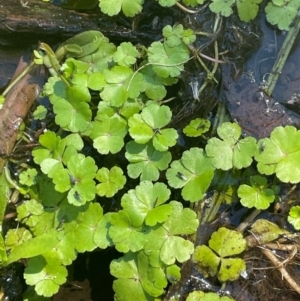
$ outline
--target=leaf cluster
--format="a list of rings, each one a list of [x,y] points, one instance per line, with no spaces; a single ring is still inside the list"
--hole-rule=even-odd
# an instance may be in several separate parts
[[[217,276],[221,282],[232,281],[236,280],[240,275],[240,273],[246,270],[246,265],[243,259],[231,257],[241,253],[246,249],[246,241],[243,237],[242,234],[236,231],[221,227],[214,233],[209,241],[209,247],[205,245],[197,246],[193,256],[193,261],[197,264],[198,268],[206,277],[211,276],[209,277]]]
[[[213,234],[208,246],[198,246],[195,252],[193,242],[185,237],[196,232],[199,224],[195,211],[183,207],[181,202],[170,199],[171,192],[167,185],[157,181],[164,176],[170,187],[180,190],[184,201],[200,202],[217,176],[217,170],[246,169],[256,160],[258,172],[267,176],[275,174],[282,182],[299,183],[300,174],[290,172],[291,168],[298,170],[300,143],[299,131],[291,126],[275,128],[270,137],[257,141],[251,137],[241,138],[242,131],[237,123],[224,123],[217,130],[218,136],[208,139],[205,149],[193,147],[185,151],[172,161],[171,148],[177,144],[178,132],[169,126],[173,115],[169,107],[160,103],[166,95],[166,86],[176,83],[190,55],[187,45],[194,40],[193,33],[178,25],[173,27],[167,26],[164,31],[165,39],[142,49],[128,43],[122,43],[117,47],[109,42],[100,32],[92,31],[78,35],[62,44],[54,54],[45,46],[43,62],[48,64],[53,74],[45,85],[43,93],[49,97],[53,110],[58,131],[46,131],[39,136],[39,145],[33,149],[32,154],[36,168],[26,168],[21,172],[18,183],[29,197],[17,208],[17,219],[20,223],[20,228],[9,231],[5,237],[0,239],[0,250],[3,266],[26,257],[28,261],[24,276],[28,284],[34,286],[38,295],[48,297],[53,295],[66,280],[68,266],[76,258],[77,253],[112,246],[125,255],[111,263],[111,274],[115,277],[114,288],[117,300],[129,300],[133,293],[140,300],[161,300],[169,281],[174,282],[180,278],[180,268],[178,264],[187,261],[192,255],[202,272],[208,276],[217,276],[220,281],[235,280],[246,265],[241,259],[233,257],[244,250],[245,240],[236,232],[221,228]],[[269,178],[251,174],[247,183],[240,186],[237,192],[243,205],[250,208],[265,209],[275,200],[279,188],[269,183]],[[122,168],[104,159],[107,154],[125,157],[127,161],[127,176],[140,181],[134,189],[125,188],[126,172]],[[209,129],[209,122],[195,118],[184,130],[187,136],[193,137],[200,136]],[[104,213],[99,203],[104,198],[112,198],[123,188],[120,211]],[[291,211],[291,222],[297,225],[297,208]],[[0,186],[1,197],[6,200],[5,187]],[[88,155],[87,149],[94,147],[95,156]]]
[[[112,213],[110,221],[111,225],[108,232],[117,250],[126,254],[117,260],[113,260],[110,267],[111,274],[117,278],[114,282],[113,286],[116,293],[117,300],[124,298],[129,301],[133,293],[138,296],[140,301],[147,300],[154,300],[155,297],[159,297],[163,294],[168,282],[168,274],[172,274],[179,279],[179,268],[176,264],[177,261],[181,263],[189,259],[194,250],[193,243],[180,236],[195,233],[199,223],[197,218],[195,212],[187,208],[184,209],[181,203],[175,201],[167,202],[170,196],[170,192],[166,185],[160,182],[153,184],[148,181],[144,181],[133,190],[129,190],[121,199],[122,210],[117,213]]]
[[[266,17],[269,23],[273,25],[277,25],[280,30],[289,30],[292,23],[297,16],[297,13],[300,7],[300,0],[270,0],[267,4],[265,8]],[[255,19],[259,11],[259,5],[264,1],[260,0],[253,0],[249,1],[241,0],[229,0],[225,1],[221,0],[206,0],[206,2],[209,2],[209,7],[212,12],[216,14],[220,14],[225,17],[228,17],[234,13],[234,7],[236,7],[237,13],[241,21],[248,22],[251,20]],[[143,0],[136,0],[132,1],[126,0],[119,1],[115,0],[112,2],[108,0],[101,0],[99,5],[102,12],[111,16],[116,15],[122,11],[127,17],[132,17],[141,12],[142,10]],[[179,39],[183,39],[184,43],[189,43],[194,41],[194,37],[187,31],[184,32],[179,25],[176,30],[172,30],[169,28],[165,28],[164,32],[164,36],[168,38],[168,43],[171,44],[175,43]],[[183,0],[184,5],[194,7],[203,4],[205,0]],[[164,7],[170,7],[177,4],[178,0],[157,0],[160,5]]]

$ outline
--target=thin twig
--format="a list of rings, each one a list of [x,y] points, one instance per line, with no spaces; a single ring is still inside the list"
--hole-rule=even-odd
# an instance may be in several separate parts
[[[195,14],[199,13],[201,10],[201,8],[197,10],[191,10],[187,8],[178,2],[176,2],[176,4],[179,8],[188,13]]]
[[[300,17],[297,17],[295,23],[295,24],[289,31],[280,50],[276,60],[267,81],[267,86],[265,90],[266,94],[270,96],[271,96],[279,76],[280,75],[288,56],[296,38],[300,28]]]
[[[299,295],[300,293],[300,288],[298,285],[290,275],[287,271],[284,266],[287,262],[287,260],[283,261],[284,262],[279,261],[276,257],[272,252],[272,251],[266,248],[261,248],[263,254],[271,261],[275,268],[277,268],[281,273],[283,277],[287,281],[291,288],[293,288]],[[297,253],[297,249],[296,248],[296,252],[295,255]],[[289,258],[288,261],[292,259],[290,258]]]

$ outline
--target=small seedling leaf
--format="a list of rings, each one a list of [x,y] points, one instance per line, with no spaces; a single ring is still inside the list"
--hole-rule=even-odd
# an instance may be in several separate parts
[[[263,150],[258,151],[255,157],[256,161],[258,162],[257,167],[259,172],[263,174],[270,175],[274,173],[281,181],[285,183],[289,182],[292,183],[296,183],[300,182],[300,131],[295,128],[296,127],[291,126],[281,127],[281,126],[274,129],[271,134],[270,138],[263,139],[264,146]]]
[[[191,121],[189,125],[186,126],[183,130],[184,134],[189,137],[196,137],[200,136],[204,133],[208,131],[210,127],[210,122],[208,119],[196,118]]]
[[[142,8],[143,0],[101,0],[99,5],[102,12],[109,15],[109,16],[113,16],[119,14],[121,10],[127,17],[133,17],[137,14],[141,12]]]
[[[129,42],[123,42],[117,47],[117,51],[115,53],[113,57],[114,61],[118,63],[119,64],[117,65],[130,67],[132,65],[136,63],[136,59],[139,55],[139,53],[137,49]]]
[[[300,228],[300,206],[294,206],[289,210],[288,222],[292,224],[296,230],[299,230]]]
[[[241,204],[246,207],[251,208],[255,207],[256,209],[261,210],[267,209],[270,205],[275,199],[275,193],[273,189],[267,187],[267,179],[258,175],[250,177],[251,185],[242,184],[238,189],[238,195],[241,200]]]
[[[220,0],[212,0],[212,2],[209,6],[211,11],[217,14],[219,14],[219,12],[222,16],[226,17],[230,16],[233,12],[232,8],[231,8],[233,4],[234,4],[236,0],[226,0],[228,1]]]
[[[255,138],[251,137],[247,137],[243,139],[239,139],[241,135],[241,129],[238,124],[234,123],[225,122],[217,130],[218,134],[221,139],[214,137],[208,140],[206,147],[206,153],[211,159],[212,164],[216,168],[224,170],[228,170],[234,167],[238,169],[245,168],[249,166],[252,162],[252,158],[255,154],[257,150],[256,142]]]
[[[114,196],[117,192],[119,190],[123,188],[126,182],[126,178],[123,174],[123,173],[122,169],[116,166],[115,166],[108,170],[109,169],[102,167],[104,168],[99,169],[95,178],[101,183],[96,186],[97,192],[98,195],[103,196],[110,197]]]

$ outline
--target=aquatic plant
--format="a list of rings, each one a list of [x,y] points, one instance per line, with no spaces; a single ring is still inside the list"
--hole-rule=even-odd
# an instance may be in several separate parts
[[[183,131],[190,137],[196,137],[206,144],[205,148],[193,147],[174,157],[172,149],[176,144],[179,136],[177,130],[171,127],[172,111],[165,101],[168,87],[176,83],[187,62],[194,58],[189,46],[196,40],[192,30],[176,25],[164,27],[162,40],[154,42],[148,47],[137,47],[128,42],[115,46],[101,32],[91,31],[82,33],[64,42],[55,52],[46,43],[41,43],[39,50],[35,52],[35,64],[45,64],[51,73],[42,93],[49,97],[55,116],[55,130],[47,130],[38,137],[39,146],[33,149],[32,154],[35,166],[23,166],[17,183],[11,177],[7,168],[3,174],[0,188],[1,198],[6,200],[8,182],[28,198],[17,207],[18,228],[9,230],[5,237],[0,236],[0,253],[2,267],[24,258],[27,262],[24,277],[28,285],[33,286],[37,294],[47,298],[52,296],[67,279],[67,266],[75,260],[77,253],[90,252],[97,248],[103,249],[112,246],[125,255],[111,262],[110,272],[116,279],[113,284],[116,300],[132,301],[132,295],[140,301],[162,300],[169,282],[174,283],[180,279],[180,264],[192,258],[208,276],[217,276],[221,282],[236,280],[245,269],[245,261],[235,256],[247,249],[246,240],[241,233],[222,227],[212,235],[209,245],[195,246],[193,238],[199,226],[199,220],[193,203],[201,203],[220,171],[247,170],[244,182],[236,189],[242,205],[250,208],[267,209],[278,193],[278,187],[269,183],[274,178],[284,183],[300,183],[299,173],[290,173],[291,168],[299,170],[300,131],[291,126],[275,128],[270,137],[257,141],[252,137],[241,138],[241,127],[235,123],[223,123],[217,130],[218,136],[207,139],[201,135],[209,130],[209,121],[194,119]],[[231,6],[235,3],[242,19],[252,19],[256,13],[258,1],[249,3],[233,0],[224,8],[219,1],[212,1],[210,8],[226,15],[231,14]],[[104,12],[113,15],[121,10],[130,17],[141,10],[142,1],[133,2],[123,1],[115,5],[102,0],[100,6]],[[104,212],[101,202],[104,196],[110,200],[117,195],[120,200],[120,206],[117,211]],[[298,207],[291,210],[289,221],[298,227]],[[177,189],[181,192],[182,199],[191,203],[191,208],[184,207],[180,197],[172,193]],[[47,109],[39,107],[33,116],[38,119],[43,117]],[[173,6],[178,1],[160,1],[160,5]],[[277,231],[277,236],[267,237],[264,242],[276,239],[282,231]],[[186,1],[186,5],[196,6],[200,1]],[[249,170],[257,162],[257,170],[255,175]],[[3,218],[6,204],[2,203],[0,210]],[[91,155],[86,148],[93,148],[97,155]],[[214,296],[218,301],[231,298]],[[199,295],[190,300],[205,300]],[[114,160],[105,160],[112,155],[116,156]],[[257,229],[258,236],[265,230]],[[279,0],[272,4],[280,6]]]

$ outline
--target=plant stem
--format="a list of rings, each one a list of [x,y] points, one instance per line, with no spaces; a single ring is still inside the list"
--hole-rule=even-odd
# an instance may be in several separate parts
[[[4,96],[6,96],[11,89],[27,74],[31,71],[35,64],[34,61],[31,61],[29,65],[15,78],[12,81],[2,94]]]
[[[284,266],[284,263],[279,261],[276,256],[272,253],[272,251],[266,248],[260,248],[262,249],[262,253],[271,261],[275,268],[276,268],[280,271],[283,278],[287,281],[291,288],[295,290],[299,295],[300,293],[300,288],[298,284],[297,283],[287,271]],[[295,252],[291,258],[295,256],[297,252],[297,248],[295,246]]]
[[[297,17],[294,25],[290,30],[287,35],[281,48],[267,81],[267,85],[265,89],[266,94],[270,96],[271,96],[279,76],[280,75],[288,56],[296,38],[299,30],[300,28],[300,17]]]

